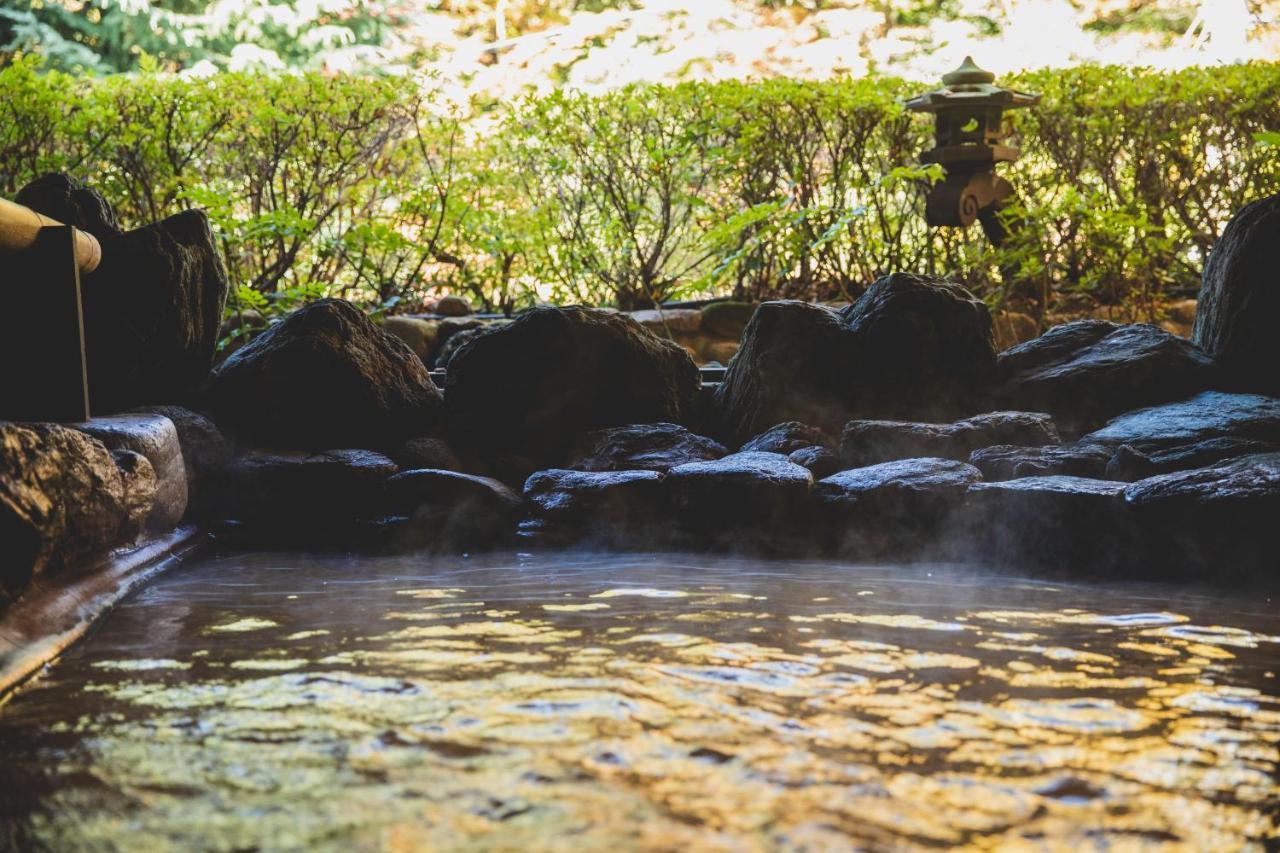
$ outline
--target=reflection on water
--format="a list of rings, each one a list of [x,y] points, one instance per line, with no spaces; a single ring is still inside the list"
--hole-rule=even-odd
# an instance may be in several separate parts
[[[0,846],[146,850],[172,847],[390,849],[875,849],[959,844],[1020,849],[1182,846],[1218,850],[1264,845],[1275,836],[1280,787],[1280,616],[1269,598],[1151,586],[1077,586],[979,576],[970,570],[773,563],[705,558],[331,558],[272,554],[209,560],[171,574],[116,611],[92,637],[0,710]]]

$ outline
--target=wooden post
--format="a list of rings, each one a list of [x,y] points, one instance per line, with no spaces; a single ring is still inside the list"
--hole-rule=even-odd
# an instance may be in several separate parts
[[[89,244],[81,238],[87,236],[69,225],[45,226],[26,236],[26,247],[16,251],[0,246],[0,295],[7,308],[0,316],[0,419],[12,420],[82,422],[90,418],[80,273],[86,256],[97,266],[97,240],[92,240],[93,255],[85,256],[80,251]]]

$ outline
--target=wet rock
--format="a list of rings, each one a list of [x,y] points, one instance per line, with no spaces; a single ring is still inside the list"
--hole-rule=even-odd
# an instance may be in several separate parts
[[[436,469],[454,471],[463,470],[463,464],[444,439],[433,437],[417,437],[400,443],[386,453],[402,470],[421,469]]]
[[[982,480],[980,472],[966,463],[943,458],[917,458],[894,461],[842,471],[819,481],[814,487],[814,496],[820,509],[825,534],[838,553],[847,556],[878,556],[890,553],[917,555],[931,547],[931,539],[959,507],[969,486]]]
[[[845,466],[860,467],[898,459],[918,457],[939,457],[964,461],[978,448],[1003,444],[1042,445],[1059,442],[1059,436],[1052,420],[1048,415],[1029,412],[991,412],[948,424],[874,420],[854,420],[846,424],[841,436],[840,453]]]
[[[1246,439],[1280,444],[1280,399],[1256,395],[1205,392],[1185,400],[1130,412],[1113,419],[1104,427],[1085,436],[1081,441],[1116,448],[1123,444],[1143,452],[1185,446],[1214,439],[1229,438]]]
[[[75,430],[55,425],[0,423],[0,591],[15,596],[37,573],[64,566],[118,544],[126,516],[124,487],[119,468],[102,442]]]
[[[1280,195],[1273,195],[1248,204],[1232,218],[1211,250],[1205,266],[1193,332],[1193,340],[1222,364],[1228,383],[1241,389],[1280,393],[1280,337],[1275,333],[1280,320],[1280,287],[1276,286],[1276,271],[1280,256]]]
[[[830,448],[835,446],[834,440],[822,430],[796,421],[788,421],[776,425],[746,442],[739,448],[740,452],[756,451],[778,453],[786,455],[803,448],[816,446]]]
[[[535,514],[521,526],[523,536],[530,541],[551,544],[585,544],[596,547],[635,548],[651,549],[668,544],[671,524],[667,494],[661,473],[649,470],[594,472],[550,468],[533,474],[524,484],[524,495]]]
[[[577,308],[535,308],[472,341],[455,355],[449,367],[446,398],[446,419],[449,442],[462,452],[469,448],[490,453],[495,448],[545,464],[559,464],[583,432],[636,423],[679,422],[692,413],[700,384],[697,368],[685,352],[674,343],[657,338],[626,316]]]
[[[325,299],[299,309],[219,365],[210,384],[208,402],[220,424],[267,445],[313,449],[339,446],[372,447],[385,446],[431,431],[442,409],[441,393],[433,384],[424,365],[405,344],[375,326],[358,308],[344,301]]]
[[[796,302],[762,303],[743,332],[742,343],[717,394],[721,428],[731,443],[740,443],[777,423],[795,419],[835,433],[849,417],[950,418],[970,409],[994,374],[994,353],[987,307],[957,284],[921,276],[896,274],[879,279],[857,302],[839,314],[822,307]]]
[[[521,497],[497,480],[448,470],[419,469],[399,472],[386,481],[386,501],[388,512],[408,518],[410,522],[401,530],[401,547],[426,547],[443,552],[500,547],[513,537],[522,507]]]
[[[423,319],[403,316],[389,316],[382,322],[382,330],[404,342],[425,365],[430,358],[435,345],[438,332],[437,324]]]
[[[568,463],[567,468],[585,471],[611,471],[648,470],[664,472],[684,463],[718,459],[726,455],[728,450],[717,442],[691,432],[684,427],[670,423],[632,425],[601,430],[587,434]]]
[[[124,542],[134,539],[144,530],[155,505],[157,493],[157,479],[153,468],[147,457],[130,450],[114,450],[111,455],[121,475],[125,516],[119,536]]]
[[[795,420],[836,431],[847,420],[858,357],[857,343],[835,311],[795,300],[761,303],[743,333],[742,346],[730,364],[724,381],[716,391],[715,399],[721,436],[728,444],[737,446],[779,423]]]
[[[1036,447],[1009,445],[998,445],[974,450],[968,461],[982,472],[986,481],[1000,481],[1028,477],[1037,477],[1058,474],[1077,477],[1104,479],[1117,479],[1105,473],[1113,452],[1109,448],[1079,443],[1064,446],[1052,445]]]
[[[789,461],[808,469],[816,480],[827,477],[839,471],[844,467],[838,454],[830,448],[821,446],[809,446],[797,449],[788,454]]]
[[[666,482],[679,522],[698,542],[739,550],[771,549],[783,537],[802,535],[801,522],[805,521],[809,493],[813,482],[811,473],[780,454],[761,452],[740,452],[712,461],[689,463],[670,470]]]
[[[471,303],[464,297],[457,295],[447,295],[437,300],[434,307],[435,313],[445,316],[458,317],[470,315],[474,313]]]
[[[996,395],[1002,404],[1029,410],[1049,412],[1071,429],[1089,429],[1122,412],[1192,396],[1213,386],[1217,376],[1212,359],[1193,344],[1150,324],[1120,325],[1101,320],[1081,320],[1052,328],[1043,335],[999,354],[998,363],[1002,385]]]
[[[963,510],[952,525],[950,541],[958,556],[975,555],[1021,568],[1041,568],[1067,571],[1074,575],[1132,574],[1139,569],[1130,562],[1134,553],[1132,529],[1124,512],[1123,494],[1127,484],[1081,477],[1054,475],[973,484],[969,490]]]
[[[149,530],[161,532],[171,530],[179,524],[186,512],[188,500],[188,486],[185,461],[176,427],[170,419],[162,415],[151,413],[133,413],[96,418],[73,427],[99,440],[109,449],[134,451],[147,458],[153,470],[156,488],[152,509],[146,525]]]
[[[191,209],[154,224],[126,232],[119,230],[109,205],[98,193],[63,175],[46,175],[21,190],[17,200],[37,211],[84,229],[99,239],[103,252],[100,267],[84,276],[83,301],[92,410],[106,414],[142,404],[185,400],[205,378],[212,365],[228,287],[226,274],[205,213]]]
[[[202,515],[207,512],[209,495],[205,492],[216,488],[216,482],[222,475],[232,455],[231,445],[211,419],[183,407],[163,405],[144,407],[137,411],[169,418],[176,430],[187,481],[188,511]]]
[[[631,317],[653,333],[661,337],[689,336],[698,333],[702,323],[702,312],[697,309],[672,309],[654,310],[630,311]]]
[[[738,341],[757,308],[757,303],[729,301],[711,302],[701,308],[701,328],[708,335],[732,341]]]
[[[940,420],[971,411],[975,400],[995,376],[995,358],[990,316],[984,303],[958,284],[933,277],[896,273],[877,280],[854,304],[842,312],[842,318],[858,339],[861,352],[854,374],[850,377],[857,391],[855,411],[858,417]]]
[[[1110,458],[1105,470],[1106,479],[1134,481],[1162,474],[1204,467],[1243,456],[1267,453],[1280,450],[1280,443],[1226,436],[1170,446],[1151,447],[1145,452],[1129,445],[1121,445]]]
[[[1137,527],[1144,533],[1146,559],[1153,567],[1152,573],[1163,577],[1180,576],[1215,580],[1245,580],[1275,583],[1280,542],[1280,452],[1246,456],[1207,467],[1150,477],[1125,487],[1123,500]]]
[[[236,457],[228,467],[222,504],[228,517],[271,527],[268,531],[286,541],[299,539],[310,546],[328,544],[354,520],[375,517],[383,502],[384,483],[399,470],[394,462],[382,454],[360,449],[338,449],[318,453],[254,451]]]

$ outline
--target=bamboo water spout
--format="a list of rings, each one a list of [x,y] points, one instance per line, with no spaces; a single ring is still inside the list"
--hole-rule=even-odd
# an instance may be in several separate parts
[[[18,204],[0,198],[0,250],[16,251],[26,249],[34,243],[41,228],[60,226],[64,224]],[[75,228],[74,235],[74,247],[76,263],[81,273],[89,273],[97,268],[101,260],[102,249],[99,242],[93,235]]]

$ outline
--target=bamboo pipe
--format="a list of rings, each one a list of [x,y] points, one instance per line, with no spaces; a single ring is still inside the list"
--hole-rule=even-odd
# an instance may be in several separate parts
[[[0,249],[15,250],[27,249],[34,242],[41,227],[56,227],[64,224],[26,207],[0,198]],[[76,263],[81,273],[89,273],[97,268],[101,260],[101,245],[94,236],[78,229],[74,229]]]

